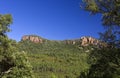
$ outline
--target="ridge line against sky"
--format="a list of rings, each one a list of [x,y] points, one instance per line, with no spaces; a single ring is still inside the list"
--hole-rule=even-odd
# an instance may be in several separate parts
[[[9,37],[18,41],[20,40],[23,35],[27,35],[34,34],[42,37],[47,39],[54,40],[59,40],[72,39],[79,38],[82,36],[91,36],[96,38],[100,37],[98,36],[98,32],[102,32],[103,30],[103,28],[101,24],[101,16],[99,15],[92,16],[87,12],[81,9],[80,8],[81,0],[0,0],[0,10],[2,14],[6,14],[8,13],[12,14],[13,18],[13,23],[11,26],[12,32],[8,33],[8,35]]]

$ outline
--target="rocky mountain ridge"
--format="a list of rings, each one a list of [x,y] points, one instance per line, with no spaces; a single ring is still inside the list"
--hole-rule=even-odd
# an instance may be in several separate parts
[[[38,36],[34,35],[24,35],[21,40],[23,41],[28,40],[35,43],[43,43],[43,39]]]
[[[95,38],[88,36],[85,36],[81,37],[79,39],[69,40],[64,40],[60,42],[64,42],[66,44],[78,45],[85,46],[91,45],[100,46],[106,47],[108,45],[106,43],[99,40]],[[35,43],[43,43],[48,40],[46,39],[45,39],[39,36],[35,35],[24,35],[21,40],[22,41],[28,40]],[[53,39],[52,41],[54,41]],[[49,41],[50,41],[50,40],[49,39]]]

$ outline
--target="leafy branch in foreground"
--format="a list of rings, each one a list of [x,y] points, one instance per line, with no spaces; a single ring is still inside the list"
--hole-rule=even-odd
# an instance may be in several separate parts
[[[100,33],[100,36],[101,40],[102,40],[108,43],[111,47],[102,48],[101,50],[96,50],[92,52],[91,52],[90,56],[91,60],[95,60],[91,63],[91,67],[85,72],[81,73],[81,74],[80,78],[120,78],[120,0],[83,0],[84,2],[83,1],[83,6],[84,10],[91,12],[93,14],[101,14],[102,16],[102,23],[105,28],[106,29],[104,33]]]
[[[32,68],[30,64],[27,59],[27,57],[25,53],[26,52],[18,52],[17,48],[14,46],[17,46],[17,43],[14,41],[9,39],[6,34],[7,32],[11,32],[10,31],[9,27],[12,22],[12,18],[10,14],[5,14],[7,15],[0,15],[0,78],[32,78],[34,77],[32,73]]]

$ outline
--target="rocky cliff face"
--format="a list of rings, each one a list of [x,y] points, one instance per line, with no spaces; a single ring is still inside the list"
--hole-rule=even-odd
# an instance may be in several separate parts
[[[74,45],[75,44],[83,46],[87,46],[91,45],[100,46],[107,47],[107,44],[99,40],[92,37],[89,37],[85,36],[83,37],[79,38],[81,39],[69,40],[65,40],[65,43],[68,44],[73,44]]]
[[[87,37],[83,36],[85,37],[81,37],[81,44],[82,46],[95,45],[100,45],[101,41],[99,41],[99,40],[92,37]]]
[[[85,36],[78,39],[70,40],[65,40],[61,41],[64,42],[66,44],[78,45],[85,46],[93,45],[98,46],[107,47],[107,44],[99,40],[92,37]],[[39,37],[39,36],[30,35],[26,35],[22,37],[22,41],[28,40],[35,43],[43,43],[44,41],[43,42],[44,39]]]
[[[85,37],[81,37],[81,45],[84,46],[93,45],[97,46],[106,47],[108,46],[107,43],[104,42],[99,40],[92,37],[87,37],[83,36]]]
[[[29,40],[32,42],[37,43],[43,43],[43,39],[38,36],[30,35],[26,35],[22,37],[22,41]]]

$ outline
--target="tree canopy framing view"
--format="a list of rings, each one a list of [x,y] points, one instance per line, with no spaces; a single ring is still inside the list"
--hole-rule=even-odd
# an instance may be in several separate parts
[[[87,11],[91,13],[92,17],[93,17],[100,14],[101,18],[98,17],[97,19],[101,19],[101,25],[103,26],[104,30],[103,32],[99,32],[99,39],[89,36],[85,36],[78,38],[74,39],[58,40],[53,40],[44,38],[37,35],[24,35],[19,42],[8,37],[8,33],[11,32],[11,25],[15,23],[14,22],[13,19],[15,19],[16,23],[15,15],[13,18],[12,13],[10,14],[1,13],[0,16],[0,78],[120,78],[120,0],[82,0],[81,4],[79,8],[81,10],[80,14],[84,13],[83,11]],[[50,8],[58,8],[61,12],[62,15],[66,13],[65,11],[66,7],[65,7],[61,10],[59,6],[55,4],[56,5],[49,6],[50,11],[52,13],[52,19],[48,21],[49,20],[46,20],[44,25],[40,20],[42,26],[48,25],[47,23],[51,24],[51,20],[55,19],[59,19],[59,23],[60,21],[63,24],[61,20],[62,16],[58,18],[53,9],[51,10]],[[42,9],[40,14],[49,7],[45,7],[45,6]],[[73,5],[71,9],[75,8],[76,7],[73,0],[74,7]],[[68,12],[67,14],[69,19],[73,19],[71,18],[70,18]],[[43,13],[44,18],[46,18],[45,14],[47,13]],[[55,30],[54,29],[53,34],[57,34],[54,32],[58,30]],[[35,5],[40,4],[38,0],[38,3],[34,3],[37,4]],[[69,20],[69,24],[71,27],[71,23]],[[67,7],[68,9],[68,4],[65,3]],[[98,25],[97,29],[101,28]],[[37,15],[31,14],[35,17]],[[55,21],[53,25],[58,22]],[[36,20],[33,20],[34,24],[36,25],[34,21]],[[32,21],[26,21],[29,23]],[[67,23],[66,24],[64,20],[64,24],[67,25]],[[26,29],[30,30],[30,27]],[[47,3],[43,5],[48,5]],[[31,13],[34,13],[35,9],[34,11]],[[62,11],[64,9],[64,13]],[[15,14],[13,11],[13,15]],[[41,8],[40,5],[39,8]],[[38,7],[37,10],[39,10]],[[65,6],[64,4],[62,5]],[[33,8],[35,7],[34,5]],[[18,8],[20,7],[15,7]],[[38,21],[37,17],[36,18]],[[50,28],[45,28],[48,29]],[[16,34],[18,33],[17,31]]]

